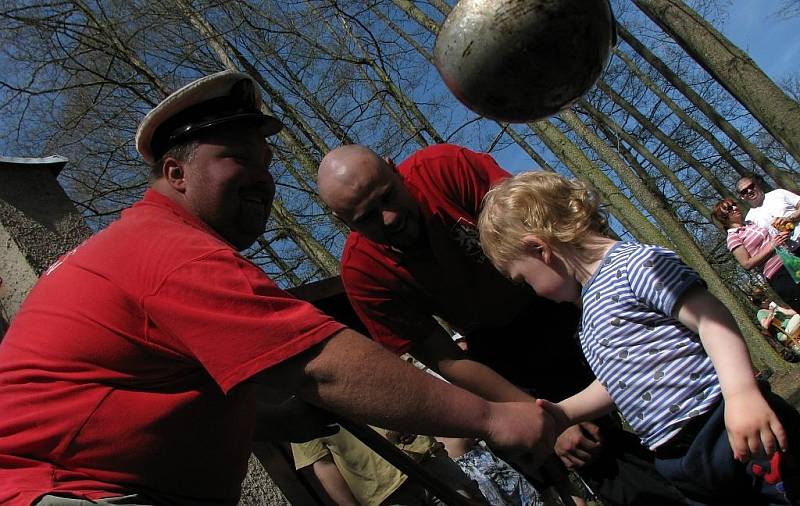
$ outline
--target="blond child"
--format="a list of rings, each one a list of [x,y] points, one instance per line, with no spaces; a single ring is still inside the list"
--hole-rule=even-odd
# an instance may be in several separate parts
[[[786,425],[793,441],[800,425],[797,412],[781,399],[768,392],[763,394],[754,378],[747,348],[728,309],[708,291],[696,272],[685,265],[675,253],[659,247],[615,241],[602,233],[606,225],[596,194],[583,183],[546,172],[528,172],[500,182],[486,195],[478,226],[484,252],[499,271],[511,279],[531,286],[539,295],[555,301],[573,303],[583,308],[579,333],[580,345],[597,379],[583,391],[557,404],[537,401],[567,426],[618,410],[647,447],[656,453],[656,467],[691,499],[703,503],[758,504],[763,500],[786,505],[785,490],[797,479],[788,466]]]

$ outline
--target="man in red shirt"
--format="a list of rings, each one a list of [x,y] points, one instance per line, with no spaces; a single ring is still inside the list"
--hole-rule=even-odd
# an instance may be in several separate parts
[[[250,76],[228,71],[196,80],[168,97],[144,118],[137,133],[136,148],[153,169],[151,188],[115,222],[57,261],[34,287],[0,345],[0,503],[6,505],[75,505],[82,499],[118,504],[237,504],[255,423],[256,381],[355,419],[406,432],[481,436],[505,447],[523,449],[554,440],[552,419],[530,402],[493,403],[431,378],[305,303],[286,294],[239,253],[263,234],[276,187],[267,169],[273,154],[265,138],[281,130],[279,121],[260,112],[260,97]]]
[[[537,396],[557,401],[577,392],[593,380],[575,338],[579,313],[573,305],[558,304],[536,296],[527,286],[516,286],[499,274],[483,255],[475,226],[483,197],[493,183],[510,176],[490,156],[457,146],[443,144],[423,148],[397,166],[361,145],[341,146],[325,156],[319,168],[319,194],[335,215],[351,227],[342,256],[341,278],[350,302],[374,339],[397,353],[409,352],[455,384],[494,401],[530,399],[518,386]],[[559,438],[555,450],[563,462],[589,479],[601,496],[615,504],[674,504],[682,502],[679,494],[658,475],[636,437],[605,421],[572,427]],[[467,356],[455,345],[435,317],[441,318],[467,339],[469,351]]]

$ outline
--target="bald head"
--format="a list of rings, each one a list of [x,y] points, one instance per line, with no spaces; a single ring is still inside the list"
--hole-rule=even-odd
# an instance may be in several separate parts
[[[382,172],[391,170],[387,163],[367,147],[359,145],[346,145],[333,150],[326,155],[320,164],[318,175],[318,184],[320,197],[337,215],[346,214],[373,188]]]
[[[417,203],[405,187],[393,163],[382,158],[365,146],[348,145],[334,149],[324,157],[319,167],[318,178],[319,195],[333,213],[354,230],[377,242],[403,248],[412,244],[419,237],[419,211]]]

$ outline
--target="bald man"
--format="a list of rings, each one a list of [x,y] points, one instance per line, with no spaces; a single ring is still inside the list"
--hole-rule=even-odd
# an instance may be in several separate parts
[[[398,166],[361,145],[342,146],[328,153],[321,162],[318,181],[320,195],[334,214],[352,229],[343,250],[341,276],[349,300],[375,340],[397,353],[408,352],[452,382],[491,400],[522,400],[529,397],[518,386],[538,396],[557,401],[581,389],[593,379],[574,338],[579,316],[575,306],[553,303],[537,296],[529,288],[512,284],[492,267],[482,253],[475,225],[483,196],[496,181],[510,176],[490,156],[457,146],[444,144],[421,149]],[[602,495],[614,504],[677,504],[682,500],[646,461],[650,458],[635,438],[613,426],[589,423],[571,428],[559,438],[555,451],[568,468],[581,469]],[[466,356],[433,316],[441,318],[467,339],[470,356]]]

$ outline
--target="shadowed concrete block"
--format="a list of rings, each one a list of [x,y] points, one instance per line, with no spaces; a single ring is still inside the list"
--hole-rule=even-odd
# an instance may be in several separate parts
[[[45,270],[61,255],[79,244],[90,235],[91,231],[55,178],[67,162],[66,158],[55,156],[43,158],[13,158],[0,156],[0,274],[4,289],[0,296],[5,323],[13,319],[21,303],[41,273]]]

